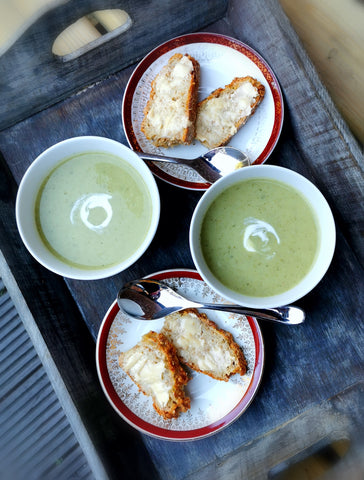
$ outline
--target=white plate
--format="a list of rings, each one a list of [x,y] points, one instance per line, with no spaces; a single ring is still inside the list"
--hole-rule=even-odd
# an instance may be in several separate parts
[[[199,92],[199,100],[205,98],[215,89],[229,84],[235,77],[249,75],[260,81],[266,88],[265,97],[254,114],[232,139],[229,144],[245,152],[253,164],[260,164],[265,162],[274,148],[280,135],[283,121],[283,99],[277,79],[269,66],[261,56],[247,45],[233,38],[211,33],[194,33],[175,38],[161,45],[149,53],[138,65],[131,76],[125,90],[122,109],[123,124],[125,133],[130,146],[133,150],[185,158],[194,158],[208,151],[198,140],[188,146],[181,145],[170,148],[158,148],[146,139],[140,128],[144,116],[143,111],[149,98],[152,80],[174,53],[188,53],[199,61],[201,69],[201,78]],[[193,190],[206,190],[209,185],[196,173],[187,167],[178,165],[147,162],[153,173],[160,178],[174,185]]]
[[[218,381],[200,373],[192,372],[192,378],[186,386],[186,391],[191,399],[191,409],[181,414],[178,419],[164,420],[153,408],[151,398],[142,394],[118,364],[119,354],[135,345],[141,338],[143,334],[151,330],[160,331],[165,320],[145,321],[132,319],[119,310],[115,301],[106,314],[99,331],[96,354],[98,372],[101,384],[108,400],[119,415],[136,429],[155,437],[176,441],[202,438],[213,434],[232,423],[248,408],[258,388],[262,376],[264,357],[263,339],[257,321],[253,318],[222,312],[204,311],[218,326],[232,333],[236,342],[242,347],[248,366],[247,372],[244,376],[234,375],[228,382]],[[149,276],[163,281],[181,293],[194,300],[213,303],[223,302],[202,280],[195,270],[168,270]]]

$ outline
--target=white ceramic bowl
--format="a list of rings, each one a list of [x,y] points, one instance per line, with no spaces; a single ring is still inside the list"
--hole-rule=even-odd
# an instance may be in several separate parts
[[[38,262],[51,271],[65,277],[84,280],[91,280],[109,277],[124,270],[137,261],[149,246],[154,236],[158,226],[160,214],[160,201],[159,192],[154,178],[148,167],[132,150],[120,143],[111,139],[93,136],[83,136],[68,139],[54,145],[47,149],[35,159],[26,172],[19,186],[16,202],[16,220],[20,235],[27,249]],[[86,152],[102,152],[121,157],[125,161],[131,165],[142,177],[149,191],[152,203],[152,216],[149,229],[143,242],[130,257],[111,266],[103,268],[89,269],[78,268],[63,262],[50,252],[44,244],[37,230],[35,218],[35,208],[36,198],[43,181],[56,165],[73,155]]]
[[[313,289],[319,282],[326,272],[331,262],[335,247],[336,237],[335,225],[331,210],[322,194],[311,182],[301,175],[291,170],[282,167],[269,165],[259,165],[244,168],[228,175],[215,183],[204,193],[195,209],[190,226],[190,247],[193,260],[198,271],[207,284],[219,294],[230,302],[254,308],[264,308],[275,307],[289,304],[301,298]],[[232,290],[220,282],[213,274],[206,263],[201,250],[200,233],[203,219],[209,207],[216,197],[226,189],[234,184],[252,178],[269,178],[283,182],[293,187],[303,195],[312,207],[316,215],[319,231],[319,240],[318,253],[311,269],[299,283],[289,290],[277,295],[266,297],[251,297]]]

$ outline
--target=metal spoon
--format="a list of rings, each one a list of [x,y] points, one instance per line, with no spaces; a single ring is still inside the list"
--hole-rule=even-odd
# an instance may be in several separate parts
[[[148,161],[154,161],[172,163],[185,165],[195,170],[199,175],[210,183],[214,183],[220,178],[233,171],[239,168],[251,165],[247,155],[234,147],[224,146],[226,147],[217,147],[198,157],[193,159],[187,159],[177,158],[140,152],[135,152],[141,159]]]
[[[253,309],[238,305],[203,304],[188,300],[168,286],[156,280],[147,279],[142,279],[129,282],[122,287],[118,293],[117,300],[119,306],[124,312],[133,317],[144,320],[153,320],[162,318],[174,312],[183,310],[189,308],[199,308],[223,311],[252,316],[258,319],[271,321],[294,325],[304,322],[305,318],[305,313],[300,308],[292,306],[286,306],[277,308],[263,309]]]

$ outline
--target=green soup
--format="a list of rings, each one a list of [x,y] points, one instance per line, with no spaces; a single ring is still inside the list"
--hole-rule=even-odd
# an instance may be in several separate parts
[[[208,209],[202,223],[200,237],[202,253],[209,268],[222,284],[235,291],[248,296],[265,297],[282,293],[297,285],[310,270],[318,251],[319,233],[314,211],[306,200],[297,190],[282,182],[264,178],[256,178],[242,181],[230,187],[218,196]]]
[[[37,196],[35,211],[36,224],[40,235],[45,245],[56,257],[70,265],[86,269],[102,268],[114,265],[130,257],[144,241],[151,223],[152,213],[152,203],[148,189],[142,177],[134,168],[121,158],[110,154],[99,152],[90,152],[77,155],[67,159],[55,168],[44,181]]]

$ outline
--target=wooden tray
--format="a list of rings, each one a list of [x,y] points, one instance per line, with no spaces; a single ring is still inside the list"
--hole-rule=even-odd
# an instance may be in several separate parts
[[[206,30],[232,36],[248,44],[262,55],[272,68],[280,83],[285,101],[285,118],[281,137],[269,161],[295,170],[313,181],[326,197],[333,211],[337,228],[337,247],[333,262],[326,276],[315,289],[298,303],[307,311],[307,323],[293,328],[261,323],[266,351],[266,366],[261,386],[250,408],[231,426],[209,439],[176,444],[138,434],[115,415],[100,390],[95,369],[94,344],[102,318],[114,299],[119,288],[125,281],[161,270],[175,268],[194,268],[188,246],[188,228],[192,212],[202,193],[183,190],[158,180],[162,202],[161,222],[156,236],[146,255],[125,272],[106,280],[90,282],[64,280],[46,271],[31,258],[21,243],[15,224],[14,207],[16,187],[30,163],[44,149],[62,139],[77,135],[103,135],[127,144],[121,121],[121,107],[123,92],[134,67],[125,68],[101,81],[0,132],[0,147],[3,157],[0,179],[0,246],[4,259],[0,272],[8,289],[22,307],[23,315],[33,318],[58,368],[99,455],[113,478],[152,478],[174,479],[195,478],[266,478],[270,471],[277,475],[281,464],[287,466],[325,444],[346,437],[352,447],[329,478],[341,478],[343,467],[349,472],[362,472],[363,440],[359,433],[363,427],[363,325],[361,319],[364,306],[362,233],[363,229],[363,159],[357,144],[339,115],[276,0],[232,0],[223,19],[209,26]]]

